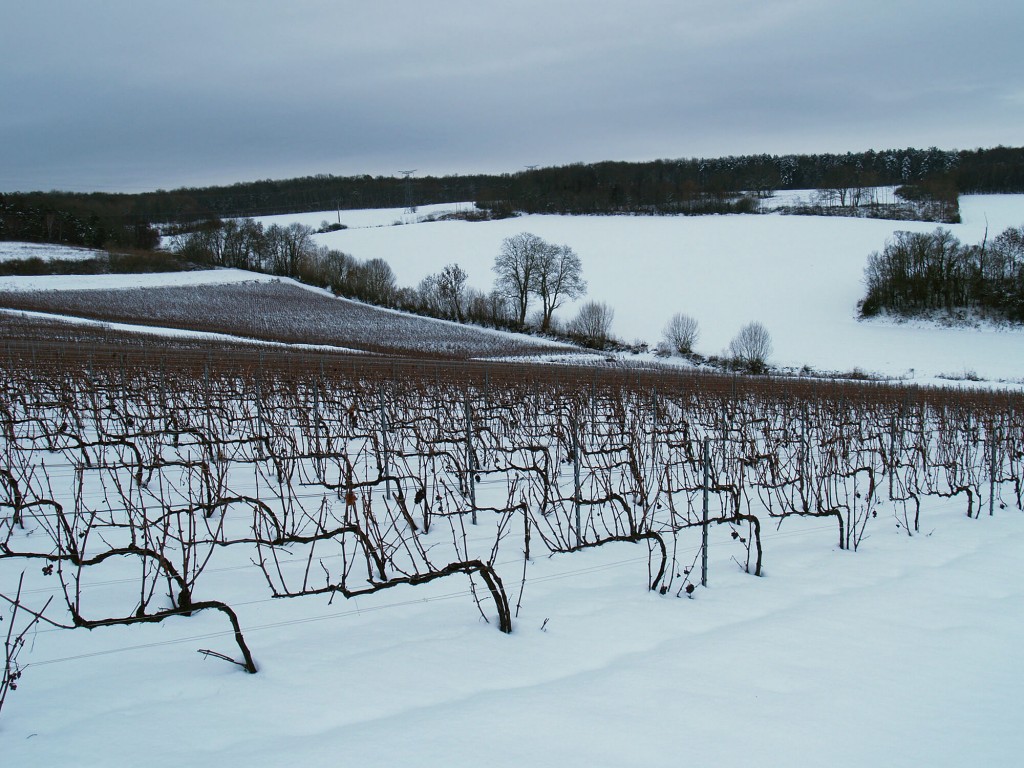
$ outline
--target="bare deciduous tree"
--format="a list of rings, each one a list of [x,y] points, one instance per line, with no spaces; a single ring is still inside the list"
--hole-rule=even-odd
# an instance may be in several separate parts
[[[699,328],[697,320],[690,316],[682,313],[675,313],[669,321],[664,330],[664,338],[673,351],[683,354],[691,353],[696,342],[699,337]]]
[[[579,256],[568,245],[552,245],[532,233],[521,233],[504,240],[493,269],[497,273],[496,288],[514,305],[520,326],[525,326],[531,295],[541,299],[540,328],[545,331],[549,329],[554,311],[568,299],[578,298],[584,294],[587,286],[582,277],[582,266]]]
[[[446,266],[438,276],[437,283],[437,289],[441,303],[449,317],[459,322],[465,322],[465,314],[466,294],[468,275],[459,265],[454,263]]]
[[[265,231],[265,240],[267,248],[270,269],[275,274],[286,276],[297,275],[301,266],[315,254],[315,244],[312,238],[314,229],[296,222],[286,227],[272,225]]]
[[[767,360],[773,350],[770,335],[764,325],[756,321],[746,324],[730,343],[729,350],[735,362],[753,372],[764,372]]]
[[[514,304],[520,327],[525,324],[530,298],[536,285],[538,264],[548,245],[543,239],[531,233],[524,232],[505,239],[502,243],[500,252],[496,258],[493,270],[497,273],[496,288]]]
[[[590,301],[581,306],[577,315],[569,326],[570,335],[584,345],[600,349],[605,347],[610,339],[610,331],[615,311],[609,306],[602,302]]]
[[[361,266],[359,277],[360,296],[371,303],[388,305],[392,302],[396,289],[396,278],[389,264],[381,258],[373,258]]]
[[[550,328],[553,312],[568,299],[575,299],[585,294],[587,285],[582,276],[582,265],[579,257],[572,248],[566,245],[548,245],[540,255],[536,277],[536,292],[542,303],[541,330],[546,331]]]

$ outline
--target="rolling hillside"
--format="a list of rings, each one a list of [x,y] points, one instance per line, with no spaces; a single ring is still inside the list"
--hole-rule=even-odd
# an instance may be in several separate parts
[[[280,280],[235,269],[147,276],[125,275],[70,277],[0,278],[0,307],[34,312],[148,327],[151,334],[162,328],[225,336],[229,340],[247,339],[390,355],[435,357],[457,359],[579,353],[577,348],[540,339],[419,317],[338,298],[289,280]]]
[[[616,311],[612,332],[629,343],[638,338],[654,345],[671,314],[683,311],[697,318],[702,332],[696,350],[706,355],[720,355],[743,324],[756,319],[766,325],[773,338],[775,366],[845,372],[857,369],[914,383],[948,384],[944,377],[971,374],[989,381],[1010,383],[1024,381],[1024,333],[1021,329],[986,325],[973,328],[950,328],[930,323],[857,320],[857,302],[863,295],[862,274],[870,252],[881,249],[895,230],[932,231],[935,224],[783,215],[676,217],[598,216],[527,216],[492,222],[441,221],[416,223],[447,208],[436,205],[413,213],[397,210],[340,212],[349,229],[317,236],[317,241],[362,259],[383,258],[393,267],[400,285],[412,285],[454,261],[468,273],[471,286],[489,290],[495,278],[491,268],[503,238],[530,230],[550,242],[570,245],[581,256],[590,299],[607,302]],[[964,223],[948,227],[962,241],[975,244],[1007,227],[1024,224],[1024,195],[980,195],[961,198]],[[338,213],[330,212],[267,218],[266,223],[337,221]],[[559,311],[563,321],[573,318],[578,302]]]

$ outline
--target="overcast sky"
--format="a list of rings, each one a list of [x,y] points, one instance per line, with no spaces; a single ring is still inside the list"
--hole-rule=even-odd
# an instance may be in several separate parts
[[[0,18],[0,191],[43,189],[134,191],[323,173],[392,175],[413,168],[420,174],[517,171],[528,165],[765,153],[775,154],[935,146],[952,149],[1024,144],[1024,3],[1020,0],[757,0],[531,0],[502,3],[454,0],[174,0],[4,0]]]

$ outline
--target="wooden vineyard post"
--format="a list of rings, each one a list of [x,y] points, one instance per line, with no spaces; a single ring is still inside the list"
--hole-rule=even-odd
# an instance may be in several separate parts
[[[255,384],[257,427],[257,456],[260,458],[270,458],[264,453],[264,448],[269,445],[269,436],[266,429],[263,414],[263,392],[261,380],[261,375],[264,368],[262,354],[261,352],[260,361],[260,366],[255,375]]]
[[[583,537],[581,517],[581,493],[580,470],[580,447],[578,426],[574,419],[570,418],[570,429],[572,433],[572,447],[574,478],[574,493],[573,498],[575,519],[577,546],[583,546]]]
[[[162,357],[159,372],[159,406],[158,413],[163,423],[165,429],[169,429],[170,421],[168,417],[170,409],[166,391],[166,374],[164,361]]]
[[[989,506],[989,512],[990,516],[994,516],[994,499],[995,487],[996,459],[997,441],[998,433],[995,426],[995,419],[993,415],[992,426],[990,430],[990,483]]]
[[[703,505],[702,528],[702,560],[701,585],[707,587],[708,563],[708,541],[709,507],[710,463],[709,438],[705,437],[703,448]]]
[[[384,476],[388,476],[389,470],[389,460],[388,455],[389,451],[387,431],[388,432],[383,385],[378,388],[379,404],[379,412],[381,453],[379,462],[380,466],[380,471]],[[391,488],[391,482],[389,478],[386,482],[386,498],[390,498]]]
[[[477,509],[475,489],[474,462],[474,457],[472,437],[473,432],[471,411],[468,387],[464,396],[465,430],[466,436],[465,440],[466,458],[466,486],[470,500],[471,508],[471,521],[472,525],[477,525]]]
[[[318,476],[322,483],[326,483],[326,460],[323,454],[324,453],[321,442],[321,433],[322,423],[320,415],[319,382],[323,377],[323,362],[321,359],[320,364],[320,380],[314,377],[313,382],[313,409],[311,422],[313,430],[313,449],[316,455],[315,464]]]
[[[209,356],[204,361],[204,405],[207,449],[209,458],[209,462],[212,466],[216,459],[213,447],[213,423],[210,366]]]
[[[889,490],[890,500],[894,495],[894,477],[896,469],[896,421],[894,416],[890,421],[890,440],[889,463],[888,473],[889,477]]]
[[[656,386],[652,394],[652,400],[651,404],[652,412],[651,445],[651,468],[652,478],[658,478],[657,468],[658,452],[658,394]]]

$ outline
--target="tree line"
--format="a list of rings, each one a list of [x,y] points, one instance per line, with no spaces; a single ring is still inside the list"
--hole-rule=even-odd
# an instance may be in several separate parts
[[[223,186],[164,190],[135,194],[46,192],[0,195],[0,239],[93,244],[140,226],[221,218],[236,218],[308,211],[422,206],[429,204],[473,201],[498,216],[515,212],[579,214],[614,213],[658,214],[679,213],[751,212],[757,209],[756,197],[787,189],[838,189],[906,185],[955,193],[1024,193],[1024,148],[1000,147],[965,151],[914,148],[839,154],[747,155],[712,158],[665,159],[646,162],[605,162],[527,169],[514,173],[412,177],[319,175],[283,180],[262,180]],[[53,216],[78,219],[83,224],[60,226]]]
[[[939,228],[930,233],[897,232],[881,251],[870,254],[865,272],[866,295],[860,305],[862,316],[873,316],[885,312],[907,315],[936,310],[949,312],[965,309],[1008,320],[1024,322],[1024,226],[1008,228],[992,240],[973,245],[963,244],[948,230]]]
[[[468,274],[456,263],[448,264],[438,273],[428,275],[412,288],[399,286],[393,270],[385,260],[378,258],[362,261],[342,251],[315,244],[315,229],[299,223],[266,226],[252,219],[213,220],[171,238],[173,252],[182,260],[196,264],[235,268],[294,278],[306,283],[329,288],[336,295],[440,319],[517,331],[533,329],[546,334],[570,337],[592,346],[603,347],[610,339],[611,309],[604,305],[586,304],[577,319],[562,328],[554,313],[567,302],[584,296],[587,288],[580,256],[569,245],[549,243],[531,233],[523,233],[504,239],[494,263],[495,281],[492,291],[485,292],[468,285]]]
[[[52,193],[35,193],[28,195],[0,195],[0,241],[17,241],[51,243],[94,248],[118,248],[152,250],[160,244],[160,232],[143,216],[133,213],[131,201],[126,199],[113,203],[104,199],[84,199]]]

